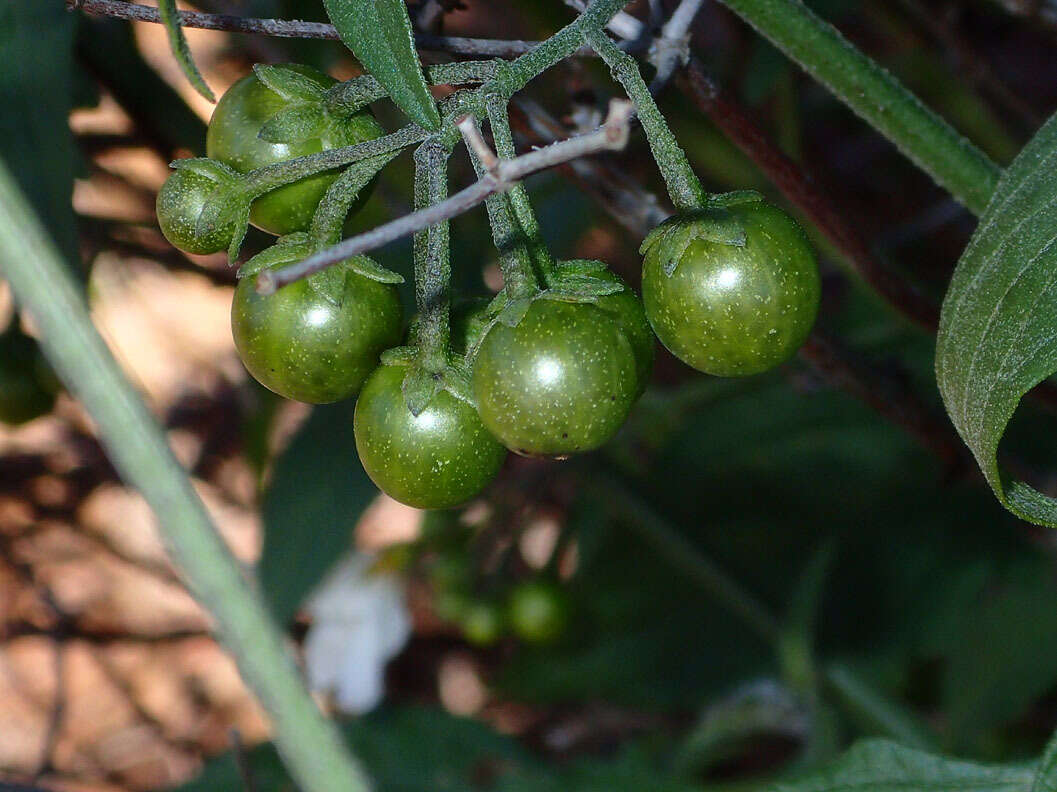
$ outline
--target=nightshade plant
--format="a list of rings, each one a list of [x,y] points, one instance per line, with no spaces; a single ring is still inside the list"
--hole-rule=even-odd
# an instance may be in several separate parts
[[[174,245],[196,255],[222,251],[235,263],[251,222],[284,236],[242,266],[233,315],[236,343],[252,374],[281,395],[321,403],[354,396],[366,379],[369,403],[357,417],[357,442],[379,458],[365,461],[374,481],[397,497],[449,466],[436,490],[402,497],[420,506],[453,507],[476,495],[500,467],[506,448],[530,455],[561,456],[597,448],[611,439],[645,389],[653,353],[647,322],[675,355],[701,371],[726,376],[753,375],[786,361],[805,340],[812,355],[833,351],[810,333],[820,300],[820,283],[811,247],[797,224],[753,191],[707,194],[656,102],[643,73],[643,65],[606,31],[624,0],[592,0],[569,25],[514,57],[420,66],[404,0],[325,0],[334,29],[369,73],[339,84],[299,68],[260,65],[245,80],[270,107],[231,140],[225,117],[213,120],[210,158],[179,159],[157,201],[160,228]],[[1057,122],[1049,121],[1005,172],[798,0],[724,1],[891,141],[982,221],[950,284],[939,325],[935,373],[949,414],[1000,501],[1019,517],[1057,527],[1057,500],[1008,474],[997,460],[999,442],[1022,396],[1057,370],[1054,338],[1057,195],[1050,167],[1057,156]],[[306,791],[371,789],[367,774],[305,695],[276,629],[221,543],[159,433],[89,325],[82,301],[6,173],[0,173],[0,260],[21,304],[34,314],[55,369],[92,413],[120,471],[152,502],[193,591],[211,609],[245,676],[274,721],[276,747],[294,781]],[[915,719],[864,694],[854,674],[841,667],[816,668],[811,653],[812,610],[828,561],[823,552],[802,576],[787,625],[668,531],[663,521],[599,476],[600,498],[649,526],[652,545],[743,620],[777,656],[817,727],[827,719],[824,692],[858,703],[899,742],[865,742],[830,767],[780,788],[801,792],[844,789],[1041,790],[1057,788],[1053,747],[1037,765],[985,766],[939,758],[931,735]],[[676,213],[644,241],[645,310],[621,280],[596,261],[555,262],[520,179],[531,173],[626,145],[633,113],[640,122]],[[527,84],[585,48],[600,57],[631,102],[615,102],[604,124],[592,131],[517,157],[508,109]],[[499,255],[504,287],[486,307],[472,337],[452,339],[450,220],[484,202]],[[414,213],[343,240],[345,224],[385,165],[414,147]],[[164,22],[177,59],[200,93],[212,95],[190,58],[180,23],[232,24],[177,14],[173,0],[150,9],[110,0],[72,0],[71,7]],[[363,254],[412,233],[417,319],[406,346],[399,346],[398,276]],[[566,625],[564,604],[541,626],[531,624],[525,602],[515,608],[514,631],[549,643]],[[449,196],[448,161],[465,144],[479,181]],[[375,126],[366,108],[388,97],[411,122],[387,134]],[[414,420],[450,416],[468,443],[439,442]],[[669,54],[701,4],[685,0],[663,29]],[[242,158],[238,143],[289,149],[290,157]],[[468,630],[486,644],[501,630],[490,614],[488,627]],[[331,325],[313,336],[299,311]],[[436,102],[431,85],[455,89]],[[367,724],[351,742],[369,745]],[[657,57],[662,72],[674,68],[671,57]]]

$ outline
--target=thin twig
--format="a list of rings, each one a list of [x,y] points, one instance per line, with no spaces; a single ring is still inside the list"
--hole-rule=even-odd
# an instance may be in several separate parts
[[[182,27],[250,34],[257,34],[283,38],[341,40],[333,24],[265,18],[251,18],[221,14],[181,11],[179,15]],[[505,40],[443,36],[421,33],[416,35],[416,44],[421,49],[446,52],[462,55],[508,58],[526,54],[541,42],[521,40]],[[153,7],[121,0],[66,0],[67,8],[95,15],[141,22],[160,23],[159,11]],[[584,47],[577,56],[592,56],[593,52]]]
[[[659,93],[669,81],[678,66],[686,64],[689,59],[690,26],[703,4],[703,0],[682,0],[663,27],[660,34],[652,43],[650,49],[650,57],[657,70],[650,86],[650,91],[655,94]]]
[[[566,140],[512,159],[498,161],[495,167],[475,183],[443,201],[348,239],[301,262],[276,270],[267,270],[258,275],[256,287],[260,294],[269,294],[283,286],[311,275],[335,264],[464,213],[494,194],[508,190],[519,180],[533,173],[582,157],[603,151],[624,149],[628,140],[630,119],[634,106],[628,101],[613,100],[605,123],[593,132]]]

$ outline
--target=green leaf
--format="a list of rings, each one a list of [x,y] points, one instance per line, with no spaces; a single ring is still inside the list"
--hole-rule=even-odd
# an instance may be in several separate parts
[[[287,67],[262,64],[256,64],[252,67],[256,77],[273,92],[290,102],[300,104],[320,104],[324,98],[327,91],[317,81],[310,78],[301,73]]]
[[[160,18],[167,31],[171,50],[173,54],[189,81],[201,95],[211,102],[215,102],[215,96],[204,80],[193,60],[181,26],[175,0],[159,0],[158,7]]]
[[[58,3],[24,1],[0,3],[0,125],[0,156],[7,164],[27,197],[68,260],[75,263],[78,259],[77,237],[71,197],[77,153],[68,121],[72,96],[72,55],[75,18]]]
[[[1057,244],[1053,230],[1057,223],[1057,116],[1046,123],[1005,172],[955,272],[943,305],[936,349],[936,376],[947,410],[957,430],[972,451],[986,479],[1003,505],[1022,519],[1057,528],[1057,501],[1012,478],[998,465],[997,450],[1010,419],[1024,394],[1057,370],[1057,346],[1053,342],[1057,326]]]
[[[706,771],[727,760],[747,739],[763,735],[782,735],[798,741],[802,740],[809,730],[810,716],[803,704],[789,689],[776,680],[764,679],[740,687],[708,708],[697,725],[690,731],[676,758],[676,763],[682,775],[703,776]]]
[[[263,591],[279,624],[288,624],[306,596],[323,577],[334,561],[350,546],[353,530],[359,518],[378,492],[358,462],[353,431],[353,400],[337,404],[317,406],[276,463],[272,480],[263,500],[264,545],[257,572]]]
[[[855,789],[867,792],[987,792],[1028,792],[1033,776],[1033,767],[1018,765],[1006,766],[986,765],[954,760],[903,747],[899,744],[883,740],[867,740],[855,745],[837,761],[820,771],[791,782],[770,787],[768,792],[850,792]]]
[[[440,117],[435,103],[428,90],[415,47],[412,28],[404,0],[323,0],[328,16],[337,29],[342,39],[368,71],[380,82],[394,102],[415,123],[428,130],[434,131],[440,128]]]
[[[293,144],[320,137],[327,123],[326,113],[320,105],[304,103],[290,106],[278,111],[262,125],[257,137],[267,142]]]
[[[496,778],[514,774],[535,779],[546,773],[513,739],[497,733],[481,722],[450,715],[439,709],[401,707],[381,711],[345,724],[343,728],[348,742],[365,765],[381,792],[403,792],[492,790]],[[258,792],[291,792],[293,787],[271,743],[251,748],[246,755]],[[178,792],[227,792],[242,789],[241,777],[233,755],[229,753],[208,762],[198,778],[178,788]],[[537,785],[518,789],[541,788]]]
[[[1036,775],[1030,792],[1057,792],[1057,735],[1053,735],[1044,752],[1036,771]]]

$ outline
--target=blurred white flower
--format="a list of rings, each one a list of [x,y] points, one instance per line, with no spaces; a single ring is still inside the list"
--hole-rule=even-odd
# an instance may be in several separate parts
[[[305,640],[305,656],[308,680],[312,690],[332,693],[338,709],[353,714],[365,713],[378,705],[384,694],[384,673],[387,662],[400,651],[410,636],[411,624],[401,581],[391,573],[370,571],[375,558],[367,554],[355,554],[342,562],[324,579],[306,606],[313,619]]]

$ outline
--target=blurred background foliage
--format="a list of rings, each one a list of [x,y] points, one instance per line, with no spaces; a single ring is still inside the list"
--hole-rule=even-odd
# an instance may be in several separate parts
[[[836,372],[808,354],[770,375],[737,382],[702,378],[661,351],[653,385],[616,441],[598,453],[565,464],[512,458],[494,488],[463,514],[429,515],[420,537],[386,553],[430,611],[436,610],[438,557],[464,564],[471,596],[501,599],[514,581],[539,575],[540,562],[519,556],[529,529],[547,526],[557,547],[549,566],[569,598],[570,626],[552,645],[530,646],[509,637],[484,648],[468,643],[453,625],[428,618],[390,669],[384,707],[347,725],[348,738],[384,789],[619,790],[764,789],[777,778],[819,767],[860,737],[886,737],[969,759],[1013,763],[1037,756],[1057,721],[1057,584],[1054,537],[1015,520],[998,505],[962,452],[944,454],[907,429],[920,414],[934,436],[950,436],[932,375],[933,337],[863,284],[836,247],[801,213],[821,255],[825,289],[819,328],[851,363]],[[222,262],[167,250],[149,217],[93,211],[70,199],[75,181],[114,190],[113,152],[132,148],[158,165],[204,149],[204,110],[145,47],[141,26],[67,13],[57,0],[9,0],[0,6],[0,152],[88,284],[93,263],[108,252],[136,256],[225,285],[233,278]],[[974,224],[972,217],[878,136],[721,6],[707,1],[694,28],[693,48],[725,95],[832,200],[886,270],[937,303]],[[1057,102],[1057,33],[1045,11],[981,0],[816,0],[810,4],[999,162],[1008,162]],[[278,618],[303,636],[302,601],[348,545],[355,525],[377,494],[358,465],[351,428],[352,403],[316,408],[287,441],[275,441],[289,409],[237,375],[199,405],[238,428],[232,451],[253,473],[264,532],[258,575]],[[569,172],[534,177],[529,185],[547,239],[559,257],[598,257],[635,283],[640,239]],[[764,172],[673,84],[660,97],[677,135],[709,190],[756,188],[784,202]],[[190,37],[207,78],[221,89],[258,61],[310,63],[345,77],[356,71],[337,43],[200,33]],[[488,37],[541,39],[566,22],[572,12],[559,0],[465,1],[443,16],[444,33]],[[617,90],[598,64],[579,59],[550,71],[526,93],[570,132],[589,123]],[[477,295],[497,286],[496,259],[483,210],[456,219],[451,237],[458,290]],[[1020,465],[1053,480],[1053,408],[1030,400],[1021,408],[1003,447]],[[411,178],[408,157],[391,164],[354,227],[368,228],[409,210]],[[250,16],[323,20],[322,3],[287,0],[200,0],[196,9]],[[456,717],[438,692],[438,670],[452,653],[468,662],[485,694]],[[628,152],[604,159],[639,200],[664,191],[640,135]],[[129,121],[116,133],[69,126],[70,109],[95,107],[116,104]],[[231,755],[213,760],[187,790],[233,789],[240,781]],[[289,789],[271,747],[250,750],[258,790]],[[409,276],[411,246],[405,241],[376,252],[380,263]],[[399,124],[397,111],[381,102],[375,111],[387,129]],[[457,156],[452,183],[467,184],[473,171]]]

